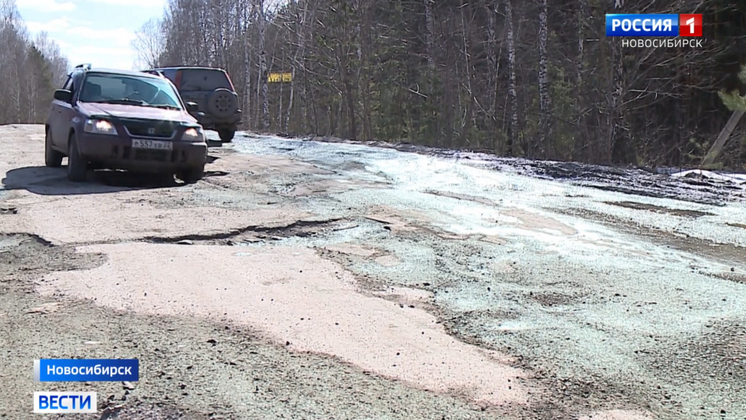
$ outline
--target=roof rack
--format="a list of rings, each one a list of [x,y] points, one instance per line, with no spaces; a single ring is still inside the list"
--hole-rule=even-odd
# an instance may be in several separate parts
[[[91,68],[91,64],[89,63],[83,63],[85,64],[80,64],[74,67],[77,68],[75,69],[82,68],[86,70],[90,70]]]

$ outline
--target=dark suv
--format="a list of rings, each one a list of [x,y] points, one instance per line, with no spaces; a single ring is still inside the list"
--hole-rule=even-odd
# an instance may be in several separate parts
[[[141,172],[174,174],[187,183],[194,183],[203,177],[207,156],[207,144],[203,129],[187,109],[172,83],[167,78],[133,71],[102,69],[91,69],[90,65],[79,65],[69,76],[62,89],[56,90],[46,125],[45,162],[48,167],[59,167],[64,156],[68,157],[68,180],[79,182],[84,181],[88,169],[103,168],[120,169]]]
[[[145,70],[146,73],[159,74],[164,76],[173,82],[185,102],[197,104],[198,112],[192,113],[205,129],[217,131],[221,141],[226,142],[232,141],[242,118],[242,113],[239,107],[238,97],[231,80],[226,71],[218,68],[200,67],[167,67]]]

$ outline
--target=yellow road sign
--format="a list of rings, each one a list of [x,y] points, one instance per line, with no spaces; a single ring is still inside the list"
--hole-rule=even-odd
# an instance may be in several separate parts
[[[287,82],[291,82],[292,80],[292,73],[269,73],[268,76],[268,82],[270,83]]]

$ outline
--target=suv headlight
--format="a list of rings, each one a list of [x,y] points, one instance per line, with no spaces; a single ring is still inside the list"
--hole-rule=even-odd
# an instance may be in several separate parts
[[[186,129],[181,138],[186,141],[200,141],[204,140],[204,134],[202,129],[197,127],[191,127]]]
[[[101,134],[116,135],[118,134],[116,129],[109,121],[103,120],[93,119],[89,119],[85,121],[84,131],[88,133]]]

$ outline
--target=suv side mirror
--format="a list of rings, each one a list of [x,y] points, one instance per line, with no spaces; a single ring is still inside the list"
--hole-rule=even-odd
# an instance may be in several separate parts
[[[58,89],[54,91],[54,99],[57,100],[64,102],[69,103],[72,101],[72,96],[73,96],[71,91],[63,89]]]
[[[187,110],[190,114],[197,113],[199,109],[198,104],[194,102],[187,102],[186,104],[186,108]]]

